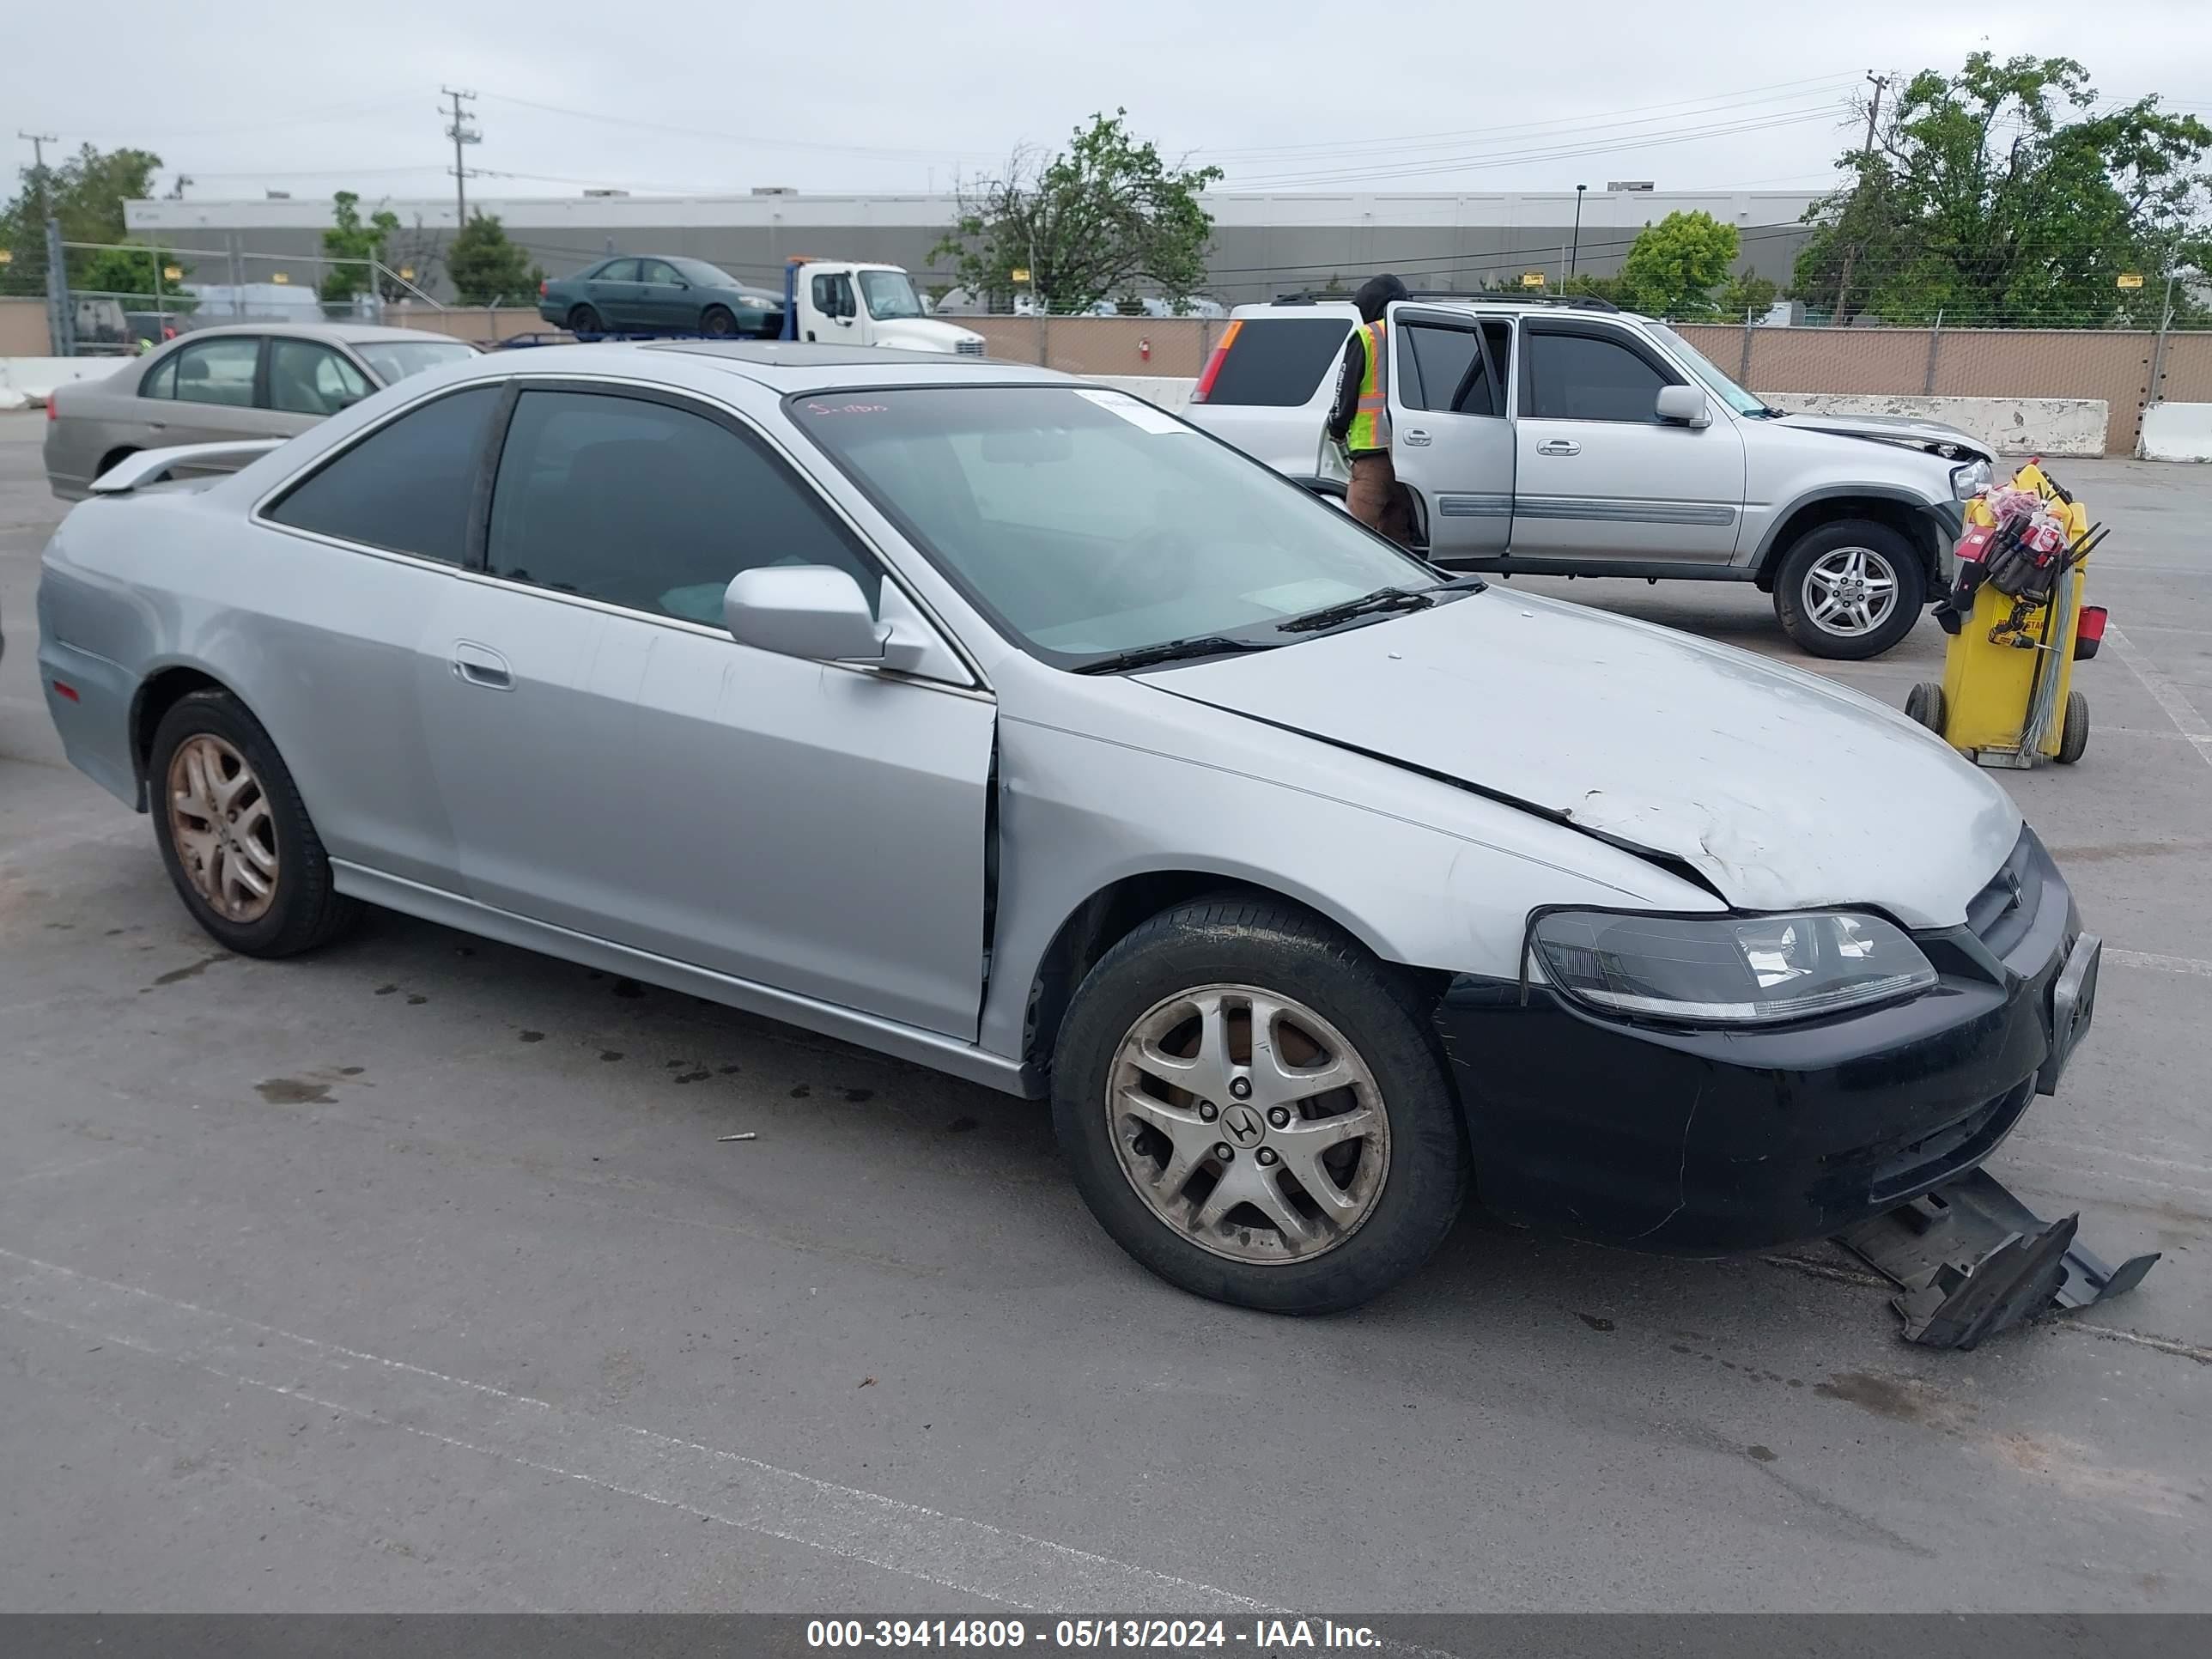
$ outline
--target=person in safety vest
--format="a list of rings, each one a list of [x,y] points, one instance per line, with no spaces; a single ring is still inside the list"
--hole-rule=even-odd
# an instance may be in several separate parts
[[[1348,451],[1352,474],[1346,503],[1354,518],[1403,544],[1411,543],[1411,517],[1395,477],[1390,448],[1390,432],[1387,398],[1389,357],[1383,313],[1388,304],[1407,296],[1406,284],[1395,274],[1373,276],[1358,289],[1354,297],[1362,324],[1348,341],[1340,368],[1336,395],[1328,428],[1331,436]]]

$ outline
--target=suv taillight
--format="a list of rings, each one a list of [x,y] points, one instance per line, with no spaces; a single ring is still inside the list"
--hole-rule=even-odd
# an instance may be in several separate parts
[[[1226,357],[1243,325],[1241,319],[1230,322],[1220,342],[1211,356],[1192,397],[1192,402],[1202,404],[1207,400]]]
[[[538,290],[541,299],[546,296],[550,284],[549,280],[542,279],[538,287]]]
[[[54,422],[58,420],[58,391],[50,390],[46,399],[46,418],[48,422]]]

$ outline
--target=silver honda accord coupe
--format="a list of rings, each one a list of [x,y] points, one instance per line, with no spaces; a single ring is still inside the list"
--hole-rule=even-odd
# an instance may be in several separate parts
[[[223,946],[268,957],[329,945],[371,903],[769,1015],[1018,1095],[1049,1098],[1075,1182],[1107,1231],[1149,1268],[1200,1295],[1290,1313],[1347,1308],[1409,1274],[1437,1246],[1470,1188],[1503,1216],[1650,1249],[1716,1253],[1826,1235],[1974,1168],[2046,1092],[2087,1022],[2096,951],[2059,873],[2002,791],[1903,716],[1814,678],[1657,627],[1441,575],[1242,454],[1123,392],[1038,369],[828,347],[669,343],[489,356],[412,377],[219,477],[207,452],[135,457],[69,514],[44,556],[40,658],[48,706],[74,764],[143,811],[183,903]]]

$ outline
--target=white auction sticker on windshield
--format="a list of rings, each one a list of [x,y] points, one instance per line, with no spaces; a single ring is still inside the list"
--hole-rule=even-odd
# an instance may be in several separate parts
[[[1176,434],[1191,429],[1154,407],[1121,392],[1076,387],[1077,394],[1147,432],[1157,434]]]

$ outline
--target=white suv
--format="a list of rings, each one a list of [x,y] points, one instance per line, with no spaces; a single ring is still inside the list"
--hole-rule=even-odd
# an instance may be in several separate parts
[[[1964,501],[1990,480],[1991,456],[1974,438],[1949,427],[1912,420],[1784,415],[1736,385],[1668,325],[1594,300],[1494,302],[1427,296],[1389,307],[1391,452],[1427,556],[1441,565],[1516,573],[1751,581],[1771,594],[1783,628],[1807,651],[1823,657],[1866,659],[1891,648],[1948,585]],[[1358,315],[1350,303],[1304,296],[1238,307],[1195,392],[1186,418],[1287,474],[1340,494],[1343,461],[1325,431],[1343,349]]]

